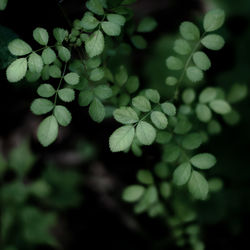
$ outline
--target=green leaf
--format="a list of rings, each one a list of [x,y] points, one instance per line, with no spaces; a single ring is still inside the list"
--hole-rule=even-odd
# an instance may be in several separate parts
[[[58,95],[61,100],[65,102],[70,102],[74,100],[75,98],[75,93],[73,89],[69,88],[62,88],[64,89],[60,89],[58,92]]]
[[[186,184],[188,181],[191,175],[191,171],[192,169],[190,163],[186,162],[184,163],[183,163],[176,168],[173,174],[173,181],[176,185],[180,186]]]
[[[185,38],[187,40],[199,40],[200,36],[200,32],[197,26],[191,22],[182,22],[180,26],[180,32],[183,38]]]
[[[118,70],[118,71],[115,75],[115,79],[116,83],[120,86],[123,86],[126,82],[128,79],[128,74],[126,68],[122,65],[121,65]]]
[[[56,118],[58,123],[62,126],[68,126],[70,123],[72,119],[72,118],[71,114],[67,108],[61,105],[56,105],[54,109],[54,115]]]
[[[109,36],[119,36],[121,32],[121,28],[120,25],[107,21],[105,21],[101,23],[102,28],[105,33]]]
[[[136,76],[130,76],[127,81],[125,86],[127,90],[129,93],[130,94],[131,94],[137,91],[139,87],[139,78]]]
[[[138,35],[135,35],[131,37],[131,41],[134,46],[138,49],[145,49],[147,46],[147,42],[142,36]]]
[[[221,47],[223,47],[225,43],[224,38],[219,35],[215,34],[211,34],[206,36],[201,40],[201,43],[207,48],[211,50],[219,50],[223,48]]]
[[[185,104],[191,104],[194,100],[196,95],[195,91],[191,88],[188,88],[184,90],[182,94],[182,99]]]
[[[192,133],[188,135],[186,135],[183,139],[182,144],[183,148],[187,149],[188,150],[193,150],[199,147],[202,143],[202,138],[200,133]]]
[[[53,30],[53,34],[58,43],[59,43],[61,44],[65,39],[68,34],[68,31],[64,29],[60,28],[56,28],[54,29]]]
[[[85,43],[85,47],[86,51],[91,59],[93,57],[99,55],[103,52],[104,48],[104,38],[103,33],[99,30],[97,30],[91,35]]]
[[[21,56],[26,55],[32,52],[32,49],[29,44],[28,44],[22,40],[18,38],[13,40],[8,44],[8,48],[11,53],[12,54],[16,56]]]
[[[246,84],[242,84],[237,83],[233,84],[228,94],[227,99],[229,103],[236,103],[242,100],[247,97],[248,92],[248,88]]]
[[[34,114],[39,115],[45,114],[51,111],[54,107],[53,103],[49,100],[42,98],[38,98],[34,100],[31,105],[31,110]]]
[[[186,40],[182,39],[177,39],[174,44],[174,51],[178,54],[182,55],[186,55],[190,53],[191,51],[191,47],[190,45]]]
[[[42,84],[38,87],[37,91],[38,95],[40,95],[42,97],[49,98],[47,97],[52,97],[56,92],[54,88],[51,84]]]
[[[126,20],[127,19],[123,16],[118,14],[108,14],[107,16],[107,20],[118,25],[123,26],[125,24]]]
[[[225,12],[223,10],[219,9],[215,9],[210,11],[205,15],[203,25],[205,31],[208,32],[214,31],[220,28],[223,24],[225,20]]]
[[[193,60],[196,66],[202,70],[206,71],[207,70],[211,67],[211,62],[207,55],[203,52],[200,51],[196,52],[195,52],[193,56]]]
[[[123,200],[127,202],[135,202],[139,200],[141,198],[145,191],[145,188],[143,186],[139,185],[132,185],[127,187],[126,187],[123,192],[122,197]]]
[[[191,164],[195,167],[201,169],[208,169],[212,167],[216,164],[216,159],[212,154],[206,153],[201,153],[194,156],[190,159]]]
[[[199,100],[200,103],[206,103],[210,102],[216,98],[217,92],[215,88],[211,87],[208,87],[206,88],[200,93]]]
[[[186,73],[186,74],[190,81],[194,82],[198,82],[202,80],[204,76],[203,72],[201,71],[203,70],[201,70],[195,66],[191,66],[187,68]]]
[[[133,126],[131,125],[126,125],[119,128],[113,132],[109,139],[109,146],[111,151],[114,152],[118,152],[123,151],[130,147],[134,138],[135,132],[135,130]]]
[[[167,178],[169,174],[169,170],[166,164],[162,162],[158,163],[155,166],[154,171],[156,176],[162,179],[166,179]]]
[[[88,90],[83,90],[85,91],[81,91],[79,95],[78,102],[80,106],[88,106],[92,101],[94,96],[92,91]]]
[[[61,70],[57,65],[53,65],[49,67],[49,75],[54,78],[61,78],[61,74],[62,74]]]
[[[159,103],[160,99],[160,95],[158,91],[153,89],[148,89],[145,91],[145,95],[151,102],[158,103]]]
[[[94,69],[100,66],[101,64],[101,58],[97,56],[98,57],[91,58],[86,61],[86,66],[90,69]]]
[[[152,123],[159,129],[164,129],[166,128],[168,124],[168,120],[166,116],[162,112],[158,111],[153,111],[150,116]]]
[[[113,114],[116,121],[117,121],[123,124],[132,124],[138,122],[139,120],[137,113],[130,107],[123,107],[119,109],[116,109]]]
[[[175,105],[169,102],[164,102],[166,103],[161,104],[161,109],[162,107],[163,112],[169,116],[175,116],[176,114],[176,107],[174,106]]]
[[[92,12],[98,15],[104,15],[104,10],[102,5],[100,1],[98,0],[90,0],[86,3],[86,7]]]
[[[207,180],[198,172],[193,170],[189,181],[188,184],[188,188],[189,190],[196,199],[198,199],[205,200],[207,196],[209,189]]]
[[[144,184],[148,185],[153,184],[154,181],[153,176],[149,170],[139,170],[137,173],[137,177],[138,181],[142,183],[143,184]]]
[[[42,58],[44,62],[44,64],[48,65],[49,64],[53,63],[56,59],[56,53],[52,49],[48,47],[49,48],[44,49],[42,53]]]
[[[211,120],[212,116],[212,112],[211,111],[208,107],[207,105],[203,104],[198,104],[196,107],[195,111],[198,119],[203,122],[207,122]]]
[[[21,80],[26,75],[27,69],[27,62],[26,58],[19,58],[12,62],[8,67],[6,71],[7,79],[10,82],[17,82]]]
[[[231,106],[224,100],[214,100],[209,103],[210,108],[216,113],[223,115],[227,114],[231,112]]]
[[[137,28],[137,32],[150,32],[154,30],[157,26],[158,25],[155,19],[151,17],[146,17],[142,19],[139,24]]]
[[[156,137],[156,131],[152,125],[147,122],[143,121],[140,121],[137,126],[136,129],[136,135],[139,141],[144,145],[151,145],[154,141]]]
[[[108,86],[103,84],[101,85],[100,85],[95,88],[94,89],[94,94],[99,98],[103,100],[110,98],[112,95],[112,89]]]
[[[90,75],[89,77],[91,81],[100,81],[104,76],[104,70],[101,68],[96,68],[92,70],[91,69]]]
[[[41,71],[41,76],[42,80],[46,81],[49,80],[50,76],[50,71],[49,73],[50,69],[50,66],[49,65],[45,65],[43,68],[42,73]]]
[[[71,53],[67,48],[63,46],[59,46],[58,49],[58,53],[59,57],[62,61],[67,62],[69,61],[71,57]]]
[[[118,105],[122,107],[123,106],[127,106],[129,103],[131,98],[130,97],[127,93],[123,93],[119,96],[118,101]]]
[[[174,77],[170,76],[166,78],[166,85],[171,86],[175,86],[176,85],[178,81],[176,77]]]
[[[171,56],[166,59],[166,63],[167,67],[171,70],[181,70],[184,66],[183,62],[178,58],[173,56]]]
[[[191,130],[192,126],[192,122],[191,124],[190,121],[186,118],[188,117],[179,117],[175,126],[174,132],[177,134],[181,134],[182,135],[187,133]]]
[[[77,85],[79,83],[80,79],[79,75],[77,73],[71,72],[69,73],[67,73],[64,77],[65,82],[70,85]]]
[[[8,0],[0,0],[0,10],[4,10],[7,6]]]
[[[146,98],[143,96],[136,96],[138,97],[134,97],[132,100],[132,103],[134,107],[143,112],[147,112],[151,110],[151,105],[147,98]]]
[[[170,142],[172,138],[172,134],[168,132],[164,131],[157,131],[156,142],[160,144],[165,144]]]
[[[36,28],[33,32],[33,37],[38,43],[42,45],[46,45],[48,44],[49,36],[47,30],[43,28],[38,28],[40,27]]]
[[[99,22],[94,16],[88,15],[84,15],[83,19],[81,21],[81,25],[84,29],[88,30],[92,30],[92,29],[96,28],[99,23]]]
[[[49,146],[49,145],[55,141],[58,135],[58,124],[56,118],[52,115],[44,119],[40,124],[38,128],[37,136],[40,143],[45,147]]]
[[[41,56],[34,52],[32,53],[31,54],[28,59],[28,65],[30,72],[35,73],[40,73],[42,71],[43,67],[44,63],[43,65],[43,61],[41,57]]]
[[[98,122],[98,123],[102,122],[105,117],[105,109],[102,103],[96,98],[94,98],[94,99],[90,105],[89,110],[89,114],[93,121]]]

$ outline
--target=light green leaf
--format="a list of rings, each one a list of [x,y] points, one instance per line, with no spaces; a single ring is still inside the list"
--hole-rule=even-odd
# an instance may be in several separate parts
[[[231,109],[231,106],[224,100],[214,100],[209,103],[210,108],[216,113],[223,115],[230,113]]]
[[[153,184],[154,181],[153,176],[149,170],[139,170],[137,173],[137,177],[138,181],[142,183],[143,184],[144,184],[148,185]]]
[[[38,28],[40,27],[36,28],[33,32],[33,37],[38,43],[42,45],[46,45],[48,44],[49,36],[47,30],[43,28]]]
[[[121,32],[121,28],[120,25],[107,21],[105,21],[101,23],[102,28],[105,33],[109,36],[119,36]]]
[[[75,98],[75,93],[73,89],[69,88],[62,88],[64,89],[60,89],[58,92],[58,95],[61,100],[65,102],[70,102],[74,100]]]
[[[183,148],[187,149],[188,150],[193,150],[199,147],[202,143],[202,138],[200,133],[192,133],[188,135],[186,135],[183,139],[182,144]]]
[[[96,28],[99,23],[99,22],[94,16],[88,15],[84,15],[84,16],[81,21],[81,25],[84,29],[88,30],[92,30],[92,29]]]
[[[49,145],[55,141],[58,135],[58,124],[56,118],[52,115],[44,119],[40,124],[38,128],[37,136],[40,143],[45,147],[49,146]]]
[[[103,100],[110,98],[112,95],[112,89],[108,86],[103,84],[101,85],[100,85],[95,88],[94,89],[94,94],[99,98]]]
[[[105,117],[105,109],[102,103],[96,98],[94,98],[94,99],[90,105],[89,110],[89,114],[93,121],[98,122],[98,123],[102,122]]]
[[[104,70],[101,68],[96,68],[92,70],[91,69],[90,75],[89,77],[91,81],[100,81],[104,76]]]
[[[116,74],[115,75],[115,79],[116,83],[120,86],[123,86],[125,84],[128,79],[128,74],[126,68],[122,65],[121,65],[118,70]]]
[[[38,98],[36,99],[32,102],[31,107],[30,106],[32,112],[37,115],[40,115],[45,114],[51,111],[54,107],[53,103],[49,100],[42,98]]]
[[[130,76],[127,81],[125,86],[127,90],[129,93],[130,94],[131,94],[137,91],[139,87],[139,78],[136,76]]]
[[[194,156],[190,159],[191,164],[195,167],[201,169],[208,169],[212,167],[216,164],[216,159],[212,154],[206,153],[201,153]]]
[[[206,103],[210,102],[216,98],[217,92],[215,88],[211,87],[208,87],[206,88],[200,93],[199,100],[200,103]]]
[[[62,75],[61,69],[56,65],[52,65],[50,66],[49,67],[49,75],[54,78],[61,78],[61,73]]]
[[[178,81],[176,77],[170,76],[166,78],[166,85],[171,86],[175,86],[176,85]]]
[[[65,39],[68,34],[68,31],[64,29],[60,28],[56,28],[53,30],[53,34],[58,43],[59,43],[61,44]]]
[[[185,38],[187,40],[198,40],[200,37],[200,32],[197,26],[191,22],[182,22],[180,26],[180,32],[183,38]]]
[[[139,120],[137,113],[130,107],[123,107],[119,109],[116,109],[113,114],[116,121],[117,121],[123,124],[132,124],[138,122]]]
[[[188,188],[189,190],[196,199],[198,199],[205,200],[208,194],[209,189],[207,180],[198,172],[193,170],[191,176],[191,177],[188,183]]]
[[[201,70],[195,66],[191,66],[187,68],[186,73],[186,74],[190,81],[194,82],[198,82],[202,80],[204,76],[203,72],[201,71],[203,70]]]
[[[135,35],[131,37],[131,41],[134,46],[138,49],[145,49],[147,46],[147,42],[142,36],[138,35]]]
[[[12,54],[16,56],[21,56],[26,55],[32,52],[32,49],[29,44],[28,44],[22,40],[18,38],[13,40],[8,44],[8,48],[11,53]]]
[[[97,30],[91,35],[85,43],[85,47],[86,51],[91,59],[93,57],[99,55],[103,52],[104,48],[104,38],[103,33],[99,30]]]
[[[151,102],[158,103],[159,103],[160,99],[160,95],[158,91],[153,89],[148,89],[145,91],[145,95]]]
[[[186,162],[184,163],[183,163],[176,168],[173,174],[173,181],[176,185],[180,186],[186,184],[188,181],[191,175],[191,171],[192,169],[190,163]]]
[[[151,105],[147,98],[143,96],[136,96],[138,97],[134,97],[132,100],[132,103],[134,107],[143,112],[147,112],[151,110]]]
[[[182,94],[182,99],[185,104],[191,104],[194,100],[196,95],[195,91],[191,88],[188,88],[184,90]]]
[[[156,137],[156,131],[152,125],[147,122],[143,121],[140,121],[137,126],[136,129],[136,135],[139,141],[144,145],[151,145],[154,141]]]
[[[212,112],[211,111],[208,107],[207,105],[203,104],[198,104],[196,107],[195,111],[198,119],[203,122],[207,122],[211,120],[212,116]]]
[[[174,106],[175,105],[169,102],[164,102],[166,103],[161,104],[161,109],[162,107],[163,112],[169,116],[175,116],[176,114],[176,107]]]
[[[49,64],[53,63],[56,59],[56,53],[52,49],[48,47],[49,48],[44,49],[42,53],[42,58],[44,62],[44,64],[48,65]]]
[[[150,116],[152,123],[159,129],[164,129],[166,128],[168,124],[168,120],[166,116],[162,112],[158,111],[153,111]]]
[[[186,55],[190,53],[191,51],[191,47],[190,45],[186,40],[182,39],[177,39],[174,44],[174,51],[179,54],[182,55]]]
[[[7,79],[10,82],[17,82],[24,78],[25,74],[26,76],[27,68],[27,62],[26,58],[19,58],[12,62],[8,67],[6,71]]]
[[[196,66],[202,70],[206,71],[207,70],[211,67],[211,62],[207,55],[203,52],[200,51],[196,52],[195,52],[193,56],[193,60]]]
[[[70,123],[72,119],[72,118],[71,114],[67,108],[61,105],[56,105],[54,109],[54,113],[53,111],[55,117],[56,117],[58,123],[62,126],[68,126]]]
[[[114,152],[118,152],[123,151],[130,147],[134,138],[135,132],[135,130],[133,126],[131,125],[126,125],[119,128],[113,132],[109,139],[109,146],[111,151]]]
[[[69,72],[71,73],[67,73],[64,77],[65,82],[69,84],[70,85],[77,85],[79,83],[80,79],[79,75],[78,74],[74,72]]]
[[[126,187],[123,192],[122,197],[123,200],[127,202],[135,202],[139,200],[141,198],[145,191],[145,188],[143,186],[139,185],[132,185],[127,187]]]
[[[86,6],[90,11],[98,15],[102,15],[104,14],[104,10],[102,5],[100,1],[98,0],[89,0],[88,2],[87,0]]]
[[[223,10],[219,9],[215,9],[210,11],[205,15],[203,25],[205,31],[208,32],[214,31],[220,28],[223,24],[225,20],[225,12]]]
[[[171,70],[179,70],[183,68],[184,66],[183,62],[178,58],[173,56],[171,56],[166,59],[166,63],[167,67]]]
[[[201,43],[207,48],[211,50],[219,50],[223,48],[221,47],[223,47],[225,43],[224,38],[219,35],[215,34],[211,34],[206,36],[201,40]]]
[[[59,57],[62,61],[67,62],[69,61],[71,57],[71,53],[67,48],[63,46],[59,46],[58,49],[58,53]]]
[[[41,56],[34,52],[32,53],[31,54],[28,59],[28,65],[30,72],[35,73],[40,73],[42,71],[43,67],[44,63],[43,65],[43,61],[41,57]]]
[[[83,90],[85,91],[81,91],[79,95],[78,102],[80,106],[88,106],[91,102],[92,101],[94,96],[92,91],[88,90]]]
[[[146,17],[142,19],[139,24],[137,30],[139,32],[150,32],[154,30],[157,26],[158,25],[155,19],[151,17]]]
[[[41,95],[39,96],[47,98],[53,96],[56,92],[54,88],[51,84],[42,84],[38,87],[37,91],[38,95]]]
[[[108,14],[107,17],[108,21],[109,21],[118,25],[123,26],[125,24],[126,20],[127,19],[123,16],[118,14]]]

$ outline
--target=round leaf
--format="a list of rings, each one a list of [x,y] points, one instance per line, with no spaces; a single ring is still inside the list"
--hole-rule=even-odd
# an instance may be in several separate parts
[[[56,105],[58,106],[55,106],[54,112],[54,116],[55,116],[58,122],[61,126],[68,126],[72,119],[71,113],[69,112],[67,108],[61,105]]]
[[[137,126],[136,129],[136,135],[139,141],[144,145],[151,145],[154,141],[156,137],[156,131],[152,125],[146,122],[142,121],[140,121]]]
[[[8,67],[6,71],[7,79],[10,82],[17,82],[21,80],[26,74],[27,70],[27,62],[26,58],[19,58],[12,62]]]
[[[55,93],[56,92],[54,88],[51,84],[42,84],[38,87],[37,91],[38,95],[41,95],[39,96],[47,98],[53,96]]]
[[[168,124],[168,120],[166,116],[162,112],[158,111],[153,111],[150,116],[151,118],[151,120],[155,126],[159,129],[164,129],[166,128]]]
[[[223,24],[225,20],[225,12],[223,10],[219,9],[215,9],[210,11],[205,15],[203,25],[205,31],[208,32],[214,31],[220,28]]]
[[[33,32],[33,37],[38,43],[42,45],[46,45],[48,44],[49,36],[47,30],[43,28],[36,28]]]

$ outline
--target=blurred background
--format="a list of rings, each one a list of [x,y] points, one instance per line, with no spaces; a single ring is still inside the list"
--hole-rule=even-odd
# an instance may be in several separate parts
[[[101,125],[95,123],[89,118],[87,109],[80,107],[76,103],[68,105],[74,118],[69,127],[60,129],[59,139],[50,148],[44,148],[36,141],[36,130],[41,118],[31,114],[29,107],[35,96],[37,85],[23,81],[17,84],[11,84],[7,82],[4,69],[12,59],[5,46],[14,38],[18,37],[31,42],[33,29],[39,26],[51,30],[55,27],[69,28],[65,15],[71,20],[82,17],[85,7],[85,1],[78,0],[48,1],[19,1],[9,0],[8,6],[4,12],[0,12],[0,183],[0,197],[1,250],[56,249],[93,249],[103,247],[122,250],[129,249],[159,250],[168,249],[219,249],[243,249],[244,244],[248,245],[248,226],[250,222],[250,160],[249,156],[250,142],[250,119],[249,112],[250,102],[248,97],[235,106],[241,115],[239,123],[229,126],[222,122],[222,131],[212,138],[204,148],[218,158],[218,165],[207,174],[211,177],[219,177],[223,182],[223,188],[212,194],[206,202],[190,202],[185,195],[180,195],[177,202],[172,195],[166,201],[166,208],[169,212],[169,219],[176,212],[187,214],[186,205],[196,213],[194,226],[184,232],[173,226],[176,224],[160,217],[152,218],[146,214],[135,215],[132,206],[123,202],[121,198],[122,190],[128,185],[136,183],[136,172],[143,166],[149,169],[157,162],[158,153],[157,148],[146,148],[142,157],[138,158],[131,154],[110,154],[107,141],[117,124],[107,118]],[[168,73],[165,66],[165,58],[172,53],[173,42],[178,35],[178,27],[182,21],[189,20],[201,25],[203,15],[207,10],[218,7],[223,8],[227,16],[226,23],[220,31],[226,41],[225,47],[219,52],[209,54],[213,66],[207,74],[208,83],[228,90],[235,82],[249,85],[250,81],[250,0],[157,0],[139,0],[131,6],[137,21],[146,16],[153,16],[158,22],[157,29],[145,37],[148,42],[147,50],[139,51],[129,61],[141,78],[142,87],[150,86],[164,92],[164,82]],[[191,247],[185,240],[191,234],[199,235],[199,241]],[[182,234],[182,243],[178,237]]]

